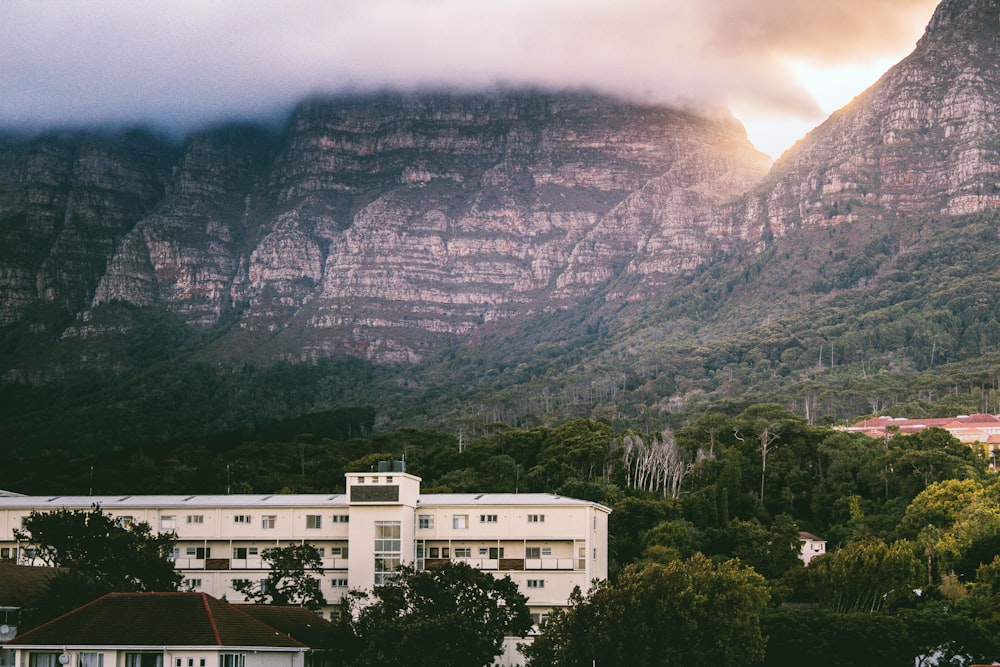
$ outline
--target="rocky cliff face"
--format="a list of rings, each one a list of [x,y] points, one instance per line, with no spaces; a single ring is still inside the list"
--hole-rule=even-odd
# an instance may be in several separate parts
[[[168,147],[146,135],[134,134],[110,138],[99,136],[68,137],[53,136],[26,143],[12,141],[0,142],[0,327],[28,319],[29,311],[50,308],[76,313],[92,294],[97,280],[104,274],[108,257],[112,254],[118,241],[163,198],[166,179],[174,157]]]
[[[311,102],[297,109],[281,137],[248,128],[231,128],[192,137],[182,149],[112,140],[48,139],[0,145],[0,281],[0,314],[3,324],[40,326],[35,306],[53,301],[77,321],[60,331],[62,339],[94,336],[93,314],[112,302],[167,309],[194,326],[212,326],[226,314],[237,318],[241,347],[219,346],[235,358],[260,345],[268,359],[307,360],[344,351],[377,360],[415,362],[487,321],[565,306],[591,296],[623,271],[652,277],[673,274],[701,264],[719,240],[702,223],[714,206],[741,193],[765,174],[767,159],[752,148],[738,123],[668,109],[640,107],[592,96],[518,93],[499,95],[385,97]]]
[[[838,112],[781,157],[763,183],[720,216],[721,224],[730,227],[732,235],[758,248],[798,227],[818,227],[856,221],[878,221],[886,215],[960,215],[1000,207],[1000,4],[995,0],[944,0],[937,9],[915,51],[849,105]]]
[[[773,239],[797,230],[918,215],[950,216],[1000,207],[1000,0],[944,0],[914,53],[793,148],[767,173],[767,159],[751,147],[738,123],[675,110],[637,106],[595,96],[528,92],[486,95],[387,96],[312,101],[296,110],[281,134],[239,126],[200,134],[177,147],[147,136],[52,136],[29,141],[0,140],[0,332],[20,342],[90,339],[104,331],[124,331],[128,324],[100,318],[119,303],[173,313],[193,328],[221,327],[206,358],[306,361],[343,352],[379,361],[418,362],[491,322],[601,300],[641,299],[656,295],[683,275],[726,253],[761,250]]]

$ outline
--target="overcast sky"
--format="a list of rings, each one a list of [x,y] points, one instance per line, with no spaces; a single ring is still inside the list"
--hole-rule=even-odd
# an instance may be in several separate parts
[[[648,101],[726,106],[743,120],[757,146],[774,156],[874,81],[885,68],[910,53],[934,10],[933,0],[123,0],[0,0],[0,127],[33,128],[56,125],[143,123],[178,132],[226,119],[275,119],[308,94],[395,88],[520,86],[586,87]]]

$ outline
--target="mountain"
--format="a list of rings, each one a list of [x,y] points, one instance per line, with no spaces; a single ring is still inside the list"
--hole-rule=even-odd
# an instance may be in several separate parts
[[[767,159],[752,148],[737,122],[668,109],[635,106],[593,96],[528,92],[492,95],[387,96],[313,101],[297,108],[280,137],[249,128],[227,128],[191,137],[183,147],[137,145],[128,137],[48,137],[4,145],[6,183],[0,194],[4,286],[0,310],[5,326],[52,327],[39,313],[56,308],[73,322],[58,321],[50,334],[64,339],[99,334],[102,307],[111,304],[161,308],[193,327],[210,327],[228,319],[241,344],[233,348],[225,335],[215,354],[301,362],[345,352],[380,361],[420,362],[486,322],[565,306],[592,293],[634,258],[636,245],[654,248],[640,270],[648,275],[675,274],[701,264],[719,241],[700,223],[716,205],[737,195],[765,174]]]
[[[998,131],[1000,8],[995,0],[944,0],[913,53],[791,149],[771,167],[732,118],[565,92],[444,93],[313,99],[297,107],[281,132],[246,126],[222,126],[175,143],[148,133],[62,133],[0,140],[0,391],[10,398],[0,420],[27,443],[54,413],[87,420],[91,438],[158,440],[242,428],[248,423],[337,407],[375,405],[382,426],[455,420],[528,424],[582,416],[602,416],[623,426],[678,421],[725,401],[776,400],[828,420],[905,404],[1000,410],[1000,302],[997,295],[1000,139]]]

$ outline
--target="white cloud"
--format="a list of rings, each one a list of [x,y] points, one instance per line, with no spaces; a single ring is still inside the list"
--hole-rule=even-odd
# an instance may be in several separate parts
[[[825,111],[789,67],[794,61],[828,66],[908,53],[933,9],[933,0],[702,0],[278,0],[158,0],[7,0],[0,9],[0,125],[14,126],[108,122],[144,122],[181,128],[230,117],[255,118],[279,113],[310,93],[386,88],[518,86],[587,87],[649,101],[723,104],[732,99],[802,121],[818,121]]]

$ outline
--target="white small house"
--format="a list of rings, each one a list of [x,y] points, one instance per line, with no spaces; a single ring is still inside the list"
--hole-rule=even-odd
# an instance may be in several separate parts
[[[800,532],[799,537],[801,545],[800,558],[807,567],[811,560],[815,557],[826,554],[826,541],[819,537],[809,532]]]

